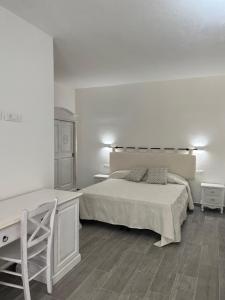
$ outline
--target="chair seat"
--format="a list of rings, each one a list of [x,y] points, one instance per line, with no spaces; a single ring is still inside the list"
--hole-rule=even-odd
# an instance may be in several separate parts
[[[21,263],[21,249],[20,240],[17,240],[5,246],[0,249],[0,259],[3,260],[4,260],[17,263]],[[33,247],[28,249],[28,259],[30,259],[40,253],[44,251],[47,247],[47,243],[46,241],[42,241],[42,242]]]

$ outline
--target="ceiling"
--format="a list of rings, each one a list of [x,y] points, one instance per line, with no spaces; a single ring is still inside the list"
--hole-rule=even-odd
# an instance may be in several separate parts
[[[170,79],[225,74],[225,0],[219,0],[76,0],[0,0],[0,5],[10,10],[54,37],[55,65],[55,75],[56,81],[64,83],[75,88],[83,87],[109,85],[150,80]]]

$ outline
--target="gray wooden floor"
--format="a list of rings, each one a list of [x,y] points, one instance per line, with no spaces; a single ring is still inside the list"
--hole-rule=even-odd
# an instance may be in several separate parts
[[[117,299],[122,300],[161,300],[166,299],[189,300],[193,299],[200,300],[225,299],[225,216],[221,216],[218,212],[208,211],[202,214],[197,206],[194,212],[190,214],[182,229],[182,235],[183,241],[179,244],[173,244],[159,249],[152,244],[159,239],[159,235],[147,230],[129,230],[123,227],[115,226],[93,222],[85,222],[81,231],[80,246],[83,261],[76,267],[61,281],[54,287],[53,295],[47,295],[45,286],[35,281],[31,283],[32,300],[113,300]],[[20,300],[24,298],[20,291],[0,286],[0,300]]]

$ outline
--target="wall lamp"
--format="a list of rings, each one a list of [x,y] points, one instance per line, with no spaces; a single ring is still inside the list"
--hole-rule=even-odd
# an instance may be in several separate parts
[[[109,144],[103,144],[103,147],[106,147],[112,149],[114,152],[119,151],[156,151],[154,150],[163,151],[170,151],[175,152],[184,151],[190,153],[188,154],[192,154],[194,150],[195,151],[204,149],[204,147],[177,147],[179,148],[173,147],[148,147],[140,146],[142,147],[130,146],[117,146]]]

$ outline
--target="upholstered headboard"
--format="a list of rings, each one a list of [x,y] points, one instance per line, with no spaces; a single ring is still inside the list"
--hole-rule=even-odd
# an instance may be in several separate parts
[[[189,154],[167,153],[152,153],[130,152],[110,152],[110,169],[111,173],[118,170],[128,170],[135,167],[144,166],[149,168],[152,167],[167,167],[169,172],[177,174],[187,179],[193,179],[195,175],[196,169],[196,156]]]

